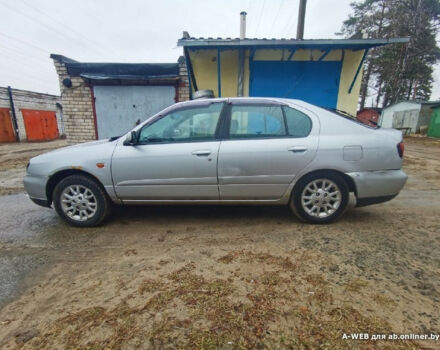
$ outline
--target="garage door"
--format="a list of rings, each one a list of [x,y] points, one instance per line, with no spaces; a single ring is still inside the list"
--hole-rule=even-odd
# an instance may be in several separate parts
[[[250,65],[250,96],[291,98],[300,99],[316,105],[336,109],[342,62],[336,61],[252,61]]]
[[[0,142],[11,142],[16,141],[12,125],[11,117],[9,108],[0,108]]]
[[[143,121],[166,107],[174,104],[175,90],[175,86],[95,86],[94,91],[97,120],[98,138],[103,139],[124,134],[134,127],[137,121]]]
[[[20,109],[23,116],[24,124],[26,132],[26,136],[28,141],[40,141],[56,139],[59,135],[56,116],[56,111],[31,110],[25,109]]]

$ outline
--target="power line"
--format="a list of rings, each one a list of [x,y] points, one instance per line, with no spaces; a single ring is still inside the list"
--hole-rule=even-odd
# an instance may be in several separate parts
[[[266,2],[266,0],[264,0],[263,3],[263,4],[260,14],[256,29],[255,34],[257,38],[258,36],[258,32],[261,21],[265,6]]]
[[[20,77],[23,76],[24,76],[37,80],[41,83],[47,84],[46,83],[48,82],[46,80],[42,79],[42,77],[35,75],[32,74],[34,71],[32,73],[26,72],[24,70],[26,67],[23,66],[22,69],[19,70],[11,66],[7,68],[7,69],[10,74],[14,74],[15,76],[15,73],[13,72],[11,73],[11,70],[16,72]],[[32,67],[31,69],[33,69]]]
[[[3,73],[2,74],[3,81],[5,81],[5,85],[11,86],[24,85],[29,85],[29,80],[31,80],[38,83],[42,90],[49,91],[56,91],[59,86],[53,86],[44,84],[40,78],[36,78],[32,76],[24,75],[17,76],[6,73],[7,74]],[[9,82],[7,82],[8,80],[21,81],[22,83],[13,84]],[[5,78],[5,76],[8,76],[9,74],[9,78]]]
[[[0,36],[3,36],[11,40],[18,41],[16,42],[21,42],[21,43],[31,47],[35,49],[45,53],[46,55],[50,52],[48,50],[44,49],[33,44],[22,40],[11,36],[0,32]]]
[[[248,5],[247,12],[248,14],[252,14],[252,7],[254,6],[251,6],[255,3],[252,1],[252,2],[249,0]],[[250,37],[250,29],[247,34],[248,37]],[[249,20],[249,24],[251,23]]]
[[[284,36],[284,37],[289,38],[289,34],[291,27],[297,22],[293,21],[290,21],[288,20],[285,27],[284,28],[282,32],[282,33],[286,33]],[[288,19],[295,18],[296,10],[295,5],[292,10],[290,15],[289,15]]]
[[[57,30],[36,18],[25,13],[13,7],[12,7],[8,4],[0,1],[0,4],[12,11],[17,13],[30,20],[44,27],[50,31],[53,32],[70,40],[70,38]]]
[[[70,37],[64,33],[60,32],[58,29],[50,26],[38,19],[15,8],[10,6],[4,2],[0,2],[3,6],[14,12],[15,12],[36,23],[44,27],[48,30],[58,35],[59,36],[71,41],[76,41],[85,48],[90,49],[86,46],[85,46],[83,42],[77,40],[75,37],[71,36]],[[96,48],[93,48],[95,51],[96,52]],[[100,54],[101,55],[102,54],[98,52],[98,54]]]
[[[44,59],[40,57],[34,56],[21,52],[15,48],[11,47],[7,47],[7,46],[0,43],[0,47],[1,47],[6,50],[17,55],[25,57],[28,59],[30,57],[35,60],[46,63],[48,62],[48,59]]]
[[[0,71],[4,71],[0,75],[1,78],[3,78],[7,75],[14,79],[19,78],[19,79],[25,77],[39,82],[40,85],[44,85],[53,88],[48,82],[47,79],[37,75],[31,74],[35,72],[43,72],[46,77],[50,72],[46,70],[36,70],[36,66],[32,66],[27,63],[20,62],[20,68],[11,65],[7,66],[0,70]],[[8,56],[15,61],[16,58],[12,56]],[[28,73],[31,69],[32,73]],[[7,57],[8,53],[4,56]]]
[[[56,22],[65,27],[69,29],[72,32],[77,34],[75,35],[81,36],[83,40],[88,41],[93,45],[97,46],[98,49],[103,50],[102,53],[107,54],[108,50],[108,48],[103,48],[105,47],[100,46],[100,44],[96,42],[92,39],[87,37],[83,34],[75,29],[69,26],[65,23],[53,17],[46,12],[43,11],[39,8],[29,4],[25,0],[21,0],[21,2],[30,8],[40,13],[48,18],[52,21]],[[114,54],[114,52],[111,53]]]
[[[280,3],[280,5],[277,12],[271,27],[270,32],[271,37],[272,35],[273,28],[276,22],[276,21],[278,18],[281,11],[282,6],[284,2],[284,0],[281,0]]]
[[[286,36],[290,35],[287,33],[291,33],[291,32],[293,29],[295,25],[296,24],[298,23],[294,22],[293,20],[289,27],[286,33]]]
[[[38,79],[43,82],[47,81],[41,77],[37,75],[33,75],[33,73],[38,73],[40,72],[45,74],[43,75],[46,75],[55,72],[50,72],[47,68],[49,68],[49,66],[37,65],[32,65],[28,62],[20,62],[20,67],[17,66],[19,65],[8,65],[6,68],[4,64],[3,63],[2,68],[6,70],[5,71],[9,73],[14,71],[20,74],[22,74]],[[11,59],[16,61],[18,59],[9,53],[5,53],[4,57],[7,58]],[[46,68],[44,70],[40,68]],[[30,70],[32,73],[28,73]]]

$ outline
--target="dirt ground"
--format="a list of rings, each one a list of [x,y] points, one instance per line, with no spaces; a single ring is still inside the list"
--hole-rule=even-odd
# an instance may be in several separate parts
[[[57,148],[67,145],[66,140],[56,140],[51,142],[9,143],[0,143],[0,195],[5,195],[24,191],[22,180],[25,174],[25,168],[30,158]]]
[[[50,257],[50,265],[32,276],[34,282],[0,310],[0,349],[250,349],[439,349],[440,341],[371,340],[373,334],[440,334],[440,175],[440,140],[407,137],[404,167],[410,178],[402,193],[393,201],[378,205],[350,210],[335,224],[324,226],[308,225],[297,221],[285,207],[207,207],[145,207],[117,208],[106,226],[90,229],[76,229],[65,225],[49,209],[37,208],[20,229],[32,231],[45,224],[45,239],[69,236],[68,246],[51,244],[45,251]],[[17,153],[19,161],[8,150],[0,146],[0,179],[8,175],[7,164],[13,164],[16,170],[27,163],[26,154],[43,151],[30,148]],[[368,333],[370,340],[344,340],[344,334]],[[23,249],[5,240],[0,246],[0,252]],[[42,249],[37,245],[25,249]]]

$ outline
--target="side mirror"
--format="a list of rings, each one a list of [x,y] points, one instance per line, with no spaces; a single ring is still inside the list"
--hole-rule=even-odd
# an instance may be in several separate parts
[[[131,131],[126,137],[125,141],[124,139],[123,145],[127,146],[128,145],[135,145],[137,142],[137,133],[135,131]]]

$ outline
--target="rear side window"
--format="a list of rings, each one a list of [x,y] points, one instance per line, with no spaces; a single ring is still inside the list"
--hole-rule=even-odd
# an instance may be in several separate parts
[[[230,135],[231,139],[238,138],[262,138],[286,136],[286,130],[284,122],[283,113],[280,106],[270,105],[265,106],[257,105],[233,105],[231,112]]]
[[[283,106],[283,109],[285,114],[288,133],[288,135],[292,137],[299,138],[308,136],[311,130],[312,126],[312,122],[310,118],[305,114],[293,108]]]

